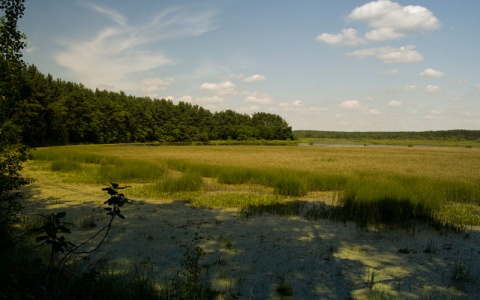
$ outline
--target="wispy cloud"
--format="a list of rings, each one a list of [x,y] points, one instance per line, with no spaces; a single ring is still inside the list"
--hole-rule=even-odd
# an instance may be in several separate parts
[[[99,5],[92,3],[85,3],[85,6],[90,8],[99,13],[105,16],[119,25],[123,26],[127,26],[127,20],[124,16],[114,9]]]
[[[143,87],[137,85],[139,80],[132,80],[132,76],[141,72],[150,71],[162,66],[176,63],[164,51],[158,43],[164,40],[169,39],[194,37],[215,29],[213,20],[217,12],[210,8],[200,10],[189,7],[181,7],[169,8],[153,13],[152,17],[139,24],[131,24],[126,16],[115,9],[87,2],[85,6],[113,23],[109,26],[95,29],[96,33],[86,38],[62,38],[59,42],[66,48],[55,55],[55,62],[69,69],[77,76],[78,80],[89,86],[104,86],[114,89],[132,90],[137,91]]]

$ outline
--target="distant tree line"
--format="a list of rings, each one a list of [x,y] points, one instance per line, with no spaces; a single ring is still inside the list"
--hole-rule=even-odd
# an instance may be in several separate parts
[[[357,139],[380,140],[390,139],[391,140],[446,140],[469,141],[480,141],[480,130],[469,130],[457,129],[455,130],[433,131],[414,132],[412,131],[390,132],[350,132],[328,131],[300,130],[294,131],[295,138],[315,138],[319,139],[323,138],[336,139]]]
[[[2,110],[0,117],[0,128],[5,135],[20,136],[25,144],[32,146],[59,145],[87,143],[118,143],[141,142],[183,142],[219,140],[279,140],[294,139],[292,129],[282,117],[274,114],[259,112],[252,115],[243,114],[230,110],[213,113],[199,106],[184,102],[174,104],[171,100],[129,96],[122,92],[112,92],[98,89],[94,91],[81,84],[55,79],[50,75],[43,75],[34,65],[24,66],[15,86],[15,102],[0,98]]]

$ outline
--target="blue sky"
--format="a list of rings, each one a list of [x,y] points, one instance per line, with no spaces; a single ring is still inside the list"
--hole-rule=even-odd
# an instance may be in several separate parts
[[[26,62],[37,66],[42,73],[51,73],[54,78],[83,83],[86,87],[120,91],[137,96],[169,99],[197,104],[213,112],[231,109],[241,113],[267,112],[281,115],[295,129],[350,131],[412,131],[458,129],[480,129],[480,0],[383,0],[369,1],[347,0],[273,0],[255,1],[251,0],[173,1],[144,0],[126,1],[111,0],[89,1],[27,0],[25,14],[18,26],[27,36],[28,45],[24,57]]]

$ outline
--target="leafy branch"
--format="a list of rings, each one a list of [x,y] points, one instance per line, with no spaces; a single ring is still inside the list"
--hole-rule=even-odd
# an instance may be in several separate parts
[[[114,220],[117,217],[125,220],[125,216],[121,214],[121,208],[126,204],[132,203],[127,197],[118,191],[129,187],[127,186],[121,187],[116,183],[111,183],[111,186],[103,188],[102,190],[107,192],[111,197],[103,203],[111,206],[104,208],[110,217],[109,222],[91,237],[77,246],[66,240],[63,234],[72,232],[67,226],[72,225],[71,223],[64,222],[60,220],[66,216],[66,212],[54,213],[47,215],[39,215],[48,220],[42,227],[33,229],[32,232],[42,233],[44,234],[36,238],[37,242],[44,242],[40,245],[46,244],[51,246],[50,255],[49,270],[52,271],[57,267],[61,266],[65,259],[72,254],[86,254],[91,253],[99,249],[106,239],[108,235]],[[103,231],[105,233],[99,243],[91,250],[85,251],[77,251],[102,233]],[[62,259],[57,262],[59,252],[60,253],[65,253]]]

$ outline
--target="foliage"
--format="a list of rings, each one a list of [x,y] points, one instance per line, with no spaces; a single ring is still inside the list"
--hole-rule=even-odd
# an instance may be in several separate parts
[[[216,140],[248,141],[253,140],[282,140],[293,139],[292,130],[285,120],[277,115],[266,113],[256,113],[252,115],[241,114],[230,110],[213,113],[197,105],[181,102],[174,104],[171,100],[129,96],[122,92],[113,92],[88,89],[81,84],[54,79],[51,75],[42,75],[34,65],[20,68],[19,80],[16,85],[21,92],[14,107],[10,102],[4,118],[21,131],[23,141],[30,146],[62,145],[86,143],[94,144],[143,142],[180,143],[205,142]]]
[[[22,210],[22,206],[18,201],[21,197],[20,193],[16,191],[21,187],[26,185],[33,181],[32,179],[24,178],[20,173],[22,169],[22,165],[29,157],[29,153],[28,148],[20,145],[11,144],[2,140],[2,132],[0,132],[0,240],[4,240],[3,239],[10,229],[11,225],[18,221],[17,215]]]
[[[47,221],[44,224],[31,230],[30,233],[35,233],[40,235],[34,240],[42,245],[46,245],[50,248],[49,252],[48,267],[44,276],[39,275],[36,284],[40,286],[44,291],[41,298],[57,297],[51,292],[55,293],[55,288],[61,280],[62,275],[66,270],[64,263],[71,254],[84,254],[93,252],[99,249],[107,237],[113,221],[117,217],[122,219],[126,218],[121,213],[121,207],[130,202],[120,190],[127,187],[121,187],[116,183],[111,183],[111,186],[102,189],[110,195],[110,198],[103,203],[109,206],[105,208],[110,219],[107,224],[91,237],[77,246],[65,238],[64,234],[72,233],[68,226],[73,224],[63,221],[66,216],[66,212],[52,213],[48,215],[42,214],[39,215]],[[106,232],[101,240],[92,250],[84,251],[78,250],[90,242],[102,232]]]
[[[299,139],[342,139],[354,141],[355,140],[419,140],[446,140],[469,141],[480,141],[480,130],[469,130],[457,129],[455,130],[434,131],[412,132],[350,132],[328,131],[302,130],[298,130],[294,131],[295,137]]]

